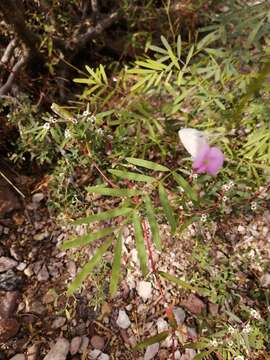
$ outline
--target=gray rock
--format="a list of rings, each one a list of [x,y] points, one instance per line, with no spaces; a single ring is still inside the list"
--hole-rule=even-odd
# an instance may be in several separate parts
[[[102,350],[104,347],[105,343],[104,338],[98,335],[93,335],[90,341],[90,342],[94,349]]]
[[[86,353],[89,343],[89,338],[86,336],[82,336],[82,341],[80,346],[79,353],[82,354]]]
[[[38,273],[37,278],[37,280],[41,282],[46,281],[49,279],[49,275],[46,265],[44,264]]]
[[[11,360],[25,360],[26,359],[24,354],[17,354],[10,359]]]
[[[37,360],[38,358],[39,348],[39,344],[36,343],[27,348],[27,360]]]
[[[60,328],[65,324],[66,320],[66,318],[62,317],[57,317],[53,322],[52,324],[52,328],[55,329]]]
[[[0,274],[0,290],[9,291],[11,291],[16,290],[20,288],[23,282],[21,277],[15,274],[13,270],[8,270],[7,272]]]
[[[82,342],[82,338],[78,336],[77,336],[73,338],[70,345],[70,351],[71,355],[74,355],[78,353],[80,347]]]
[[[7,257],[1,256],[0,259],[0,272],[5,272],[11,269],[12,269],[18,265],[18,262],[12,259]]]
[[[63,338],[59,338],[48,353],[43,360],[66,360],[69,350],[69,342],[67,339]]]
[[[119,327],[123,329],[127,329],[130,325],[131,323],[129,318],[127,314],[124,310],[119,310],[118,318],[117,318],[116,322]]]
[[[88,355],[89,360],[96,360],[99,356],[101,353],[101,351],[96,349],[91,351],[90,350],[89,357]]]
[[[8,291],[10,292],[6,292],[0,299],[0,318],[10,318],[15,313],[18,306],[18,299],[19,295],[18,291]]]
[[[32,202],[35,203],[40,203],[44,198],[45,197],[43,193],[35,193],[32,197]]]
[[[33,236],[33,239],[37,241],[41,241],[48,237],[49,235],[50,234],[46,231],[43,232],[39,233],[38,233]]]
[[[196,351],[193,349],[186,349],[184,354],[181,356],[180,360],[192,360],[196,355]]]
[[[108,354],[103,353],[102,352],[98,358],[98,360],[110,360],[110,358]]]
[[[260,283],[262,287],[266,287],[270,286],[270,273],[265,273],[265,274],[261,276],[260,281]]]
[[[159,343],[155,343],[147,347],[146,351],[144,355],[144,360],[149,360],[153,359],[158,352],[159,350]]]
[[[46,307],[39,301],[37,301],[39,300],[31,302],[27,307],[26,305],[26,311],[27,311],[37,314],[41,315],[46,311]]]
[[[184,323],[186,315],[185,311],[180,307],[174,307],[173,311],[175,319],[177,323],[177,325],[182,325]]]

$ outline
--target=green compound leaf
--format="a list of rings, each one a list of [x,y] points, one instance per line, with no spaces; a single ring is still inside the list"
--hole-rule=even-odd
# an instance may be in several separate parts
[[[158,224],[156,220],[153,206],[150,198],[149,195],[146,195],[144,201],[145,201],[146,209],[146,214],[150,225],[153,241],[155,245],[158,250],[161,250],[161,242],[159,229]]]
[[[151,170],[163,172],[167,172],[171,170],[164,166],[163,165],[157,164],[151,161],[140,159],[129,157],[125,159],[130,163],[134,165],[143,167]]]
[[[160,276],[169,281],[174,283],[179,286],[189,290],[196,291],[197,291],[197,289],[191,285],[182,280],[179,279],[173,275],[170,274],[162,271],[159,271]]]
[[[63,251],[64,250],[77,247],[88,244],[96,240],[104,237],[114,232],[116,228],[108,227],[101,230],[88,234],[78,237],[74,239],[69,240],[63,243],[60,247]]]
[[[112,271],[109,292],[110,290],[110,296],[112,297],[115,295],[119,281],[120,277],[121,258],[122,250],[122,232],[120,231],[117,238],[115,246],[113,263],[112,264]]]
[[[134,234],[135,234],[136,247],[138,254],[138,256],[140,263],[141,270],[144,276],[148,273],[147,256],[147,255],[145,247],[144,238],[141,224],[141,220],[139,216],[136,212],[134,212],[133,217]]]
[[[175,180],[178,184],[178,185],[182,187],[189,198],[194,202],[198,202],[199,198],[198,199],[198,195],[184,178],[180,175],[176,173],[173,173],[173,176]]]
[[[160,183],[159,188],[159,195],[160,201],[167,219],[171,227],[172,234],[173,233],[175,233],[176,229],[176,221],[174,213],[170,205],[168,197],[166,192],[163,186]]]
[[[84,224],[88,224],[95,221],[99,221],[108,220],[115,217],[128,215],[129,213],[133,211],[133,209],[129,208],[117,208],[112,210],[111,210],[95,214],[82,218],[79,219],[73,222],[72,224],[77,225]]]
[[[77,275],[73,282],[72,282],[68,288],[67,293],[69,295],[73,294],[75,290],[82,286],[82,284],[94,268],[97,264],[98,265],[101,260],[102,257],[112,243],[112,239],[108,239],[97,249],[94,255],[86,264],[83,268]]]
[[[136,350],[142,350],[148,346],[153,344],[162,342],[164,340],[168,337],[169,333],[169,331],[165,331],[153,336],[148,338],[137,344],[133,349]]]
[[[150,183],[155,181],[157,180],[153,177],[137,173],[133,172],[124,171],[112,169],[111,169],[107,171],[114,175],[123,179],[124,179],[141,182],[146,182]]]
[[[131,197],[141,195],[141,191],[134,189],[129,189],[111,188],[107,188],[103,186],[90,186],[92,187],[88,187],[85,189],[89,192],[96,193],[107,196],[127,197]]]

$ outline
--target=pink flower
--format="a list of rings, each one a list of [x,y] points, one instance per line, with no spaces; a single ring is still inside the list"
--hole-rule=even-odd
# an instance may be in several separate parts
[[[207,144],[205,144],[200,150],[200,151],[194,159],[193,162],[193,169],[198,173],[207,173],[210,175],[216,175],[221,168],[222,168],[224,160],[224,156],[222,152],[219,148],[215,147],[211,147]]]

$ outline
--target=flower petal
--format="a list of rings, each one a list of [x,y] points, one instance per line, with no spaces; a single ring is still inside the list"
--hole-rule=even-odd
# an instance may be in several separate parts
[[[211,147],[208,153],[207,166],[207,173],[209,173],[211,175],[216,175],[221,168],[222,168],[224,160],[224,156],[222,152],[219,148],[215,147]]]
[[[208,154],[210,150],[210,148],[208,144],[205,144],[201,149],[197,156],[195,158],[193,162],[193,168],[196,169],[204,165],[204,163],[208,158]]]

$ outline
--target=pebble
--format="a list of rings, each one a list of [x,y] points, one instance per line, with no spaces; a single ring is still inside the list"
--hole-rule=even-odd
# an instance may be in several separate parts
[[[63,338],[59,338],[55,344],[53,345],[51,349],[48,353],[43,360],[66,360],[67,355],[69,351],[69,342],[67,339]]]
[[[56,300],[57,296],[57,294],[53,291],[49,289],[47,293],[43,296],[42,301],[44,304],[48,304],[52,303]]]
[[[77,275],[76,274],[77,271],[75,262],[71,260],[69,260],[66,265],[67,266],[67,270],[69,273],[71,277],[72,278],[73,278]]]
[[[25,360],[26,359],[24,354],[17,354],[10,359],[11,360]]]
[[[45,306],[39,301],[37,300],[38,301],[34,301],[29,304],[27,304],[26,309],[27,312],[32,312],[36,314],[40,314],[39,315],[43,314],[46,310]]]
[[[104,338],[98,335],[93,335],[90,341],[90,342],[94,349],[102,350],[104,347],[105,343]]]
[[[187,310],[196,315],[200,315],[204,310],[206,307],[206,306],[203,301],[193,294],[190,294],[188,298],[182,301],[181,305],[185,307]]]
[[[127,314],[124,310],[119,310],[118,319],[117,317],[116,323],[119,327],[123,329],[127,329],[131,324],[130,320]]]
[[[89,357],[88,355],[89,360],[96,360],[99,356],[101,353],[101,351],[96,349],[91,351],[90,350]]]
[[[71,355],[74,355],[78,353],[80,347],[82,342],[82,338],[78,336],[74,337],[71,341],[70,347],[70,351]]]
[[[211,315],[213,316],[217,316],[218,314],[219,309],[219,305],[217,304],[216,304],[209,302],[208,304],[208,308]]]
[[[27,264],[23,262],[19,263],[19,265],[15,268],[19,271],[24,271],[26,268]]]
[[[0,259],[0,272],[5,272],[12,269],[18,265],[18,262],[12,259],[7,257],[1,256]]]
[[[244,234],[246,233],[246,229],[243,225],[239,225],[237,229],[239,233]]]
[[[262,287],[268,287],[270,284],[270,273],[265,273],[267,274],[262,275],[260,279],[260,283]]]
[[[61,328],[65,323],[66,322],[66,318],[64,317],[58,317],[53,321],[52,326],[53,329]]]
[[[30,265],[24,270],[24,274],[28,277],[31,277],[33,274],[33,270],[32,265]]]
[[[37,360],[38,356],[39,348],[39,344],[36,343],[27,348],[27,360]]]
[[[186,349],[184,354],[181,356],[180,360],[192,360],[196,355],[196,351],[193,349]]]
[[[173,310],[174,316],[177,323],[177,325],[182,325],[184,323],[186,315],[185,311],[180,307],[174,307]]]
[[[16,335],[19,329],[19,324],[17,320],[15,319],[1,319],[0,322],[0,344],[1,342],[3,343],[5,342]]]
[[[167,360],[169,357],[169,353],[167,349],[161,349],[159,353],[159,360]]]
[[[10,292],[6,292],[0,299],[0,318],[4,319],[8,319],[9,318],[16,312],[18,306],[18,302],[19,292],[17,291],[8,291]]]
[[[137,286],[137,291],[139,295],[143,300],[145,302],[149,299],[151,298],[152,294],[152,286],[150,282],[142,281],[140,281]]]
[[[16,275],[13,270],[8,270],[8,271],[4,273],[0,273],[0,290],[9,291],[11,291],[16,290],[20,288],[22,284],[22,280],[20,276]]]
[[[144,355],[144,360],[149,360],[153,359],[158,352],[159,350],[159,343],[155,343],[147,347],[146,351]]]
[[[43,193],[35,193],[32,197],[32,202],[35,203],[40,203],[44,198],[45,197]]]
[[[46,265],[44,264],[40,270],[37,275],[37,280],[41,282],[46,281],[49,279],[49,275]]]
[[[82,354],[86,353],[89,343],[89,339],[88,337],[84,335],[83,337],[82,335],[82,341],[79,349],[79,353]]]
[[[46,231],[44,232],[38,233],[33,236],[33,239],[37,241],[41,241],[48,237],[49,235],[50,234]]]
[[[158,333],[160,333],[169,329],[169,325],[167,321],[164,320],[164,319],[160,317],[161,318],[158,318],[156,323],[158,331]]]
[[[110,358],[108,354],[103,353],[102,352],[98,358],[98,360],[110,360]]]

